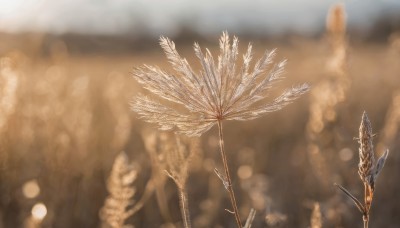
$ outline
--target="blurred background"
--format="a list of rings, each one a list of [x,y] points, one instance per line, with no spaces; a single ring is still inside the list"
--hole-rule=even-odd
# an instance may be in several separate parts
[[[155,126],[142,122],[129,108],[135,94],[147,92],[130,76],[133,68],[147,63],[173,72],[157,42],[160,36],[167,36],[174,40],[178,51],[199,71],[200,67],[192,48],[194,41],[218,56],[218,39],[224,30],[240,38],[240,57],[251,41],[257,59],[268,49],[278,48],[276,60],[288,59],[284,81],[271,91],[270,99],[288,86],[308,82],[313,86],[310,92],[285,109],[256,120],[245,122],[226,122],[225,127],[225,141],[240,212],[244,221],[251,207],[257,210],[254,227],[312,227],[312,215],[318,203],[323,227],[362,227],[361,215],[349,199],[332,185],[339,182],[359,198],[363,198],[363,185],[358,175],[358,130],[363,110],[367,112],[376,135],[374,139],[377,157],[387,148],[391,149],[388,160],[378,181],[370,221],[371,227],[400,227],[400,206],[397,202],[399,161],[400,85],[400,0],[378,0],[320,1],[316,0],[246,1],[211,0],[197,1],[171,0],[0,0],[0,227],[111,227],[101,210],[112,190],[107,183],[116,157],[123,150],[137,174],[131,188],[135,189],[133,206],[143,203],[125,222],[136,227],[182,227],[177,188],[165,174],[165,152],[162,144],[151,147],[151,134],[158,134]],[[191,166],[187,187],[192,227],[235,227],[234,218],[224,210],[230,203],[224,188],[212,169],[222,166],[218,150],[218,132],[214,128],[201,137],[200,149]]]
[[[160,34],[170,36],[178,36],[185,32],[203,35],[219,34],[223,29],[239,35],[256,36],[283,36],[289,34],[297,34],[305,36],[316,36],[324,31],[324,20],[329,6],[338,1],[330,0],[325,1],[311,0],[292,1],[288,0],[276,1],[252,1],[250,5],[238,0],[231,1],[225,0],[215,1],[207,0],[200,2],[177,0],[171,0],[167,1],[157,0],[148,1],[144,0],[122,0],[82,1],[74,0],[70,1],[22,0],[9,1],[3,0],[0,12],[1,18],[0,27],[1,31],[14,33],[25,32],[46,32],[60,35],[67,33],[73,33],[89,35],[129,36],[130,38],[148,36],[158,38]],[[381,30],[381,34],[375,35],[379,37],[384,36],[399,27],[399,15],[400,3],[395,0],[350,0],[345,2],[347,11],[349,13],[348,22],[349,31],[364,37],[372,36],[373,31]]]

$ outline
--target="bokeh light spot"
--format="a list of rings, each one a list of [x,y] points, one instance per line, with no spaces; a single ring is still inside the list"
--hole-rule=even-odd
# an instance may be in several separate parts
[[[243,165],[241,166],[240,166],[237,172],[240,179],[247,179],[251,177],[253,173],[252,167],[247,165]]]
[[[46,206],[42,203],[38,203],[34,205],[31,211],[33,218],[37,219],[38,220],[43,220],[43,219],[47,214],[47,210]]]
[[[353,151],[351,149],[347,148],[343,148],[343,149],[339,151],[339,156],[342,161],[350,161],[353,157]]]
[[[30,198],[30,199],[34,198],[38,196],[40,192],[40,188],[37,181],[35,180],[30,180],[24,184],[22,188],[23,194],[26,198]]]

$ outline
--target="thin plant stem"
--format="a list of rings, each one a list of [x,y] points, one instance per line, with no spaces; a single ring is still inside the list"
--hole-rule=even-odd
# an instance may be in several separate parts
[[[132,209],[132,214],[134,214],[140,210],[145,204],[149,198],[153,195],[155,187],[154,182],[153,180],[150,180],[146,185],[144,192],[141,198],[140,199],[135,205]]]
[[[255,208],[254,210],[252,207],[250,211],[244,227],[245,228],[251,228],[253,222],[256,214]]]
[[[172,220],[168,207],[167,198],[165,194],[165,192],[163,188],[163,183],[156,183],[156,192],[157,203],[158,203],[161,215],[166,222],[170,223]]]
[[[365,211],[363,216],[364,228],[368,228],[369,216],[369,212],[371,205],[371,201],[370,197],[373,197],[370,194],[370,190],[368,185],[366,184],[364,184],[365,194],[364,193],[365,207]]]
[[[234,193],[230,176],[228,164],[224,147],[223,135],[222,126],[222,120],[218,120],[219,138],[220,150],[226,177],[225,178],[227,183],[226,186],[225,186],[229,193],[230,200],[233,208],[233,213],[235,217],[238,228],[242,228],[242,226],[238,210]]]
[[[179,192],[180,202],[181,212],[183,220],[184,226],[186,228],[191,228],[190,214],[189,212],[188,203],[188,199],[186,190],[183,188],[179,188]]]
[[[363,216],[364,228],[368,228],[369,218],[368,214],[367,216]]]

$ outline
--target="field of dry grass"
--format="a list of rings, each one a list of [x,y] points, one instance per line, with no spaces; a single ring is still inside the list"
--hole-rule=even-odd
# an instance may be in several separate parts
[[[178,191],[173,180],[167,177],[163,169],[168,169],[160,152],[164,145],[155,145],[152,153],[148,140],[157,130],[155,126],[144,122],[129,107],[135,94],[147,92],[131,77],[132,68],[143,64],[156,65],[172,71],[160,48],[144,49],[121,54],[82,54],[71,52],[63,41],[50,42],[47,55],[37,54],[37,48],[20,48],[14,43],[12,50],[1,39],[0,63],[0,227],[103,227],[100,211],[108,195],[107,184],[115,157],[124,150],[137,175],[129,179],[134,189],[133,206],[142,201],[144,205],[124,222],[139,227],[182,227],[182,220],[179,205]],[[227,121],[224,126],[225,144],[240,214],[243,222],[252,207],[257,211],[252,227],[310,227],[315,202],[319,204],[323,227],[362,227],[362,221],[356,207],[333,183],[342,184],[357,197],[362,198],[363,186],[358,176],[358,131],[363,111],[367,112],[373,128],[376,157],[389,147],[390,153],[377,184],[371,211],[370,227],[398,227],[400,207],[397,196],[400,186],[398,182],[400,138],[399,130],[400,118],[400,54],[399,41],[394,38],[385,43],[349,42],[347,46],[346,69],[344,88],[331,64],[333,51],[327,38],[311,40],[297,37],[278,42],[260,39],[252,43],[257,59],[267,49],[277,48],[277,59],[288,59],[284,81],[272,89],[271,96],[294,84],[309,82],[312,91],[284,109],[251,121]],[[192,227],[235,227],[234,217],[223,209],[230,208],[230,202],[223,185],[213,169],[222,167],[218,146],[218,131],[215,127],[201,137],[198,152],[189,167],[189,174],[186,184]],[[177,50],[198,70],[200,66],[194,55],[190,40],[182,44],[177,43]],[[40,201],[47,207],[47,215],[41,220],[32,215],[31,210]],[[213,54],[218,52],[217,36],[207,44]],[[240,54],[245,51],[247,40],[240,40]],[[33,194],[27,182],[41,189],[37,194]]]

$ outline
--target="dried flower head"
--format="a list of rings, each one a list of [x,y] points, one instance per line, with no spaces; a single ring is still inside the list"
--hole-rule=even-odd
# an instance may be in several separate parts
[[[358,172],[362,181],[367,184],[371,186],[372,189],[374,189],[376,179],[383,167],[385,162],[388,155],[388,150],[386,150],[384,154],[377,160],[379,161],[375,163],[375,157],[373,149],[373,136],[371,124],[365,111],[363,114],[361,123],[359,131],[359,145],[360,143],[359,151],[359,155],[360,159],[358,167],[360,168]]]
[[[365,112],[364,111],[362,118],[361,124],[359,130],[359,145],[360,143],[359,152],[359,157],[360,159],[358,167],[359,167],[359,171],[358,172],[362,181],[370,183],[371,175],[373,171],[373,165],[375,162],[373,150],[373,146],[372,139],[373,141],[372,129],[371,124]]]
[[[371,124],[365,111],[362,117],[361,125],[359,129],[359,153],[360,161],[358,166],[359,168],[358,174],[359,172],[360,177],[364,184],[364,204],[362,203],[346,189],[342,185],[334,184],[349,197],[354,203],[362,214],[363,217],[364,227],[368,228],[370,209],[371,207],[375,189],[375,185],[377,178],[383,167],[387,158],[389,152],[387,149],[384,153],[378,160],[376,163],[373,150],[373,137]]]
[[[270,103],[261,102],[267,95],[268,91],[274,83],[280,80],[285,64],[284,60],[271,67],[275,54],[275,50],[265,52],[262,58],[256,62],[252,70],[250,72],[250,64],[252,57],[252,48],[250,44],[243,58],[243,65],[239,68],[237,67],[238,49],[238,39],[234,37],[232,43],[227,33],[223,33],[220,39],[220,54],[216,63],[209,50],[204,54],[198,44],[194,43],[194,50],[202,66],[201,72],[195,73],[186,60],[179,55],[175,48],[175,44],[167,38],[161,36],[160,43],[169,61],[177,73],[171,74],[156,67],[145,65],[136,69],[133,73],[134,78],[148,90],[171,102],[184,106],[188,112],[182,113],[142,95],[137,96],[131,108],[140,115],[145,121],[158,124],[161,130],[174,130],[192,136],[198,136],[210,129],[217,122],[223,120],[249,120],[257,118],[263,114],[279,110],[309,90],[309,86],[305,84],[288,89]]]

